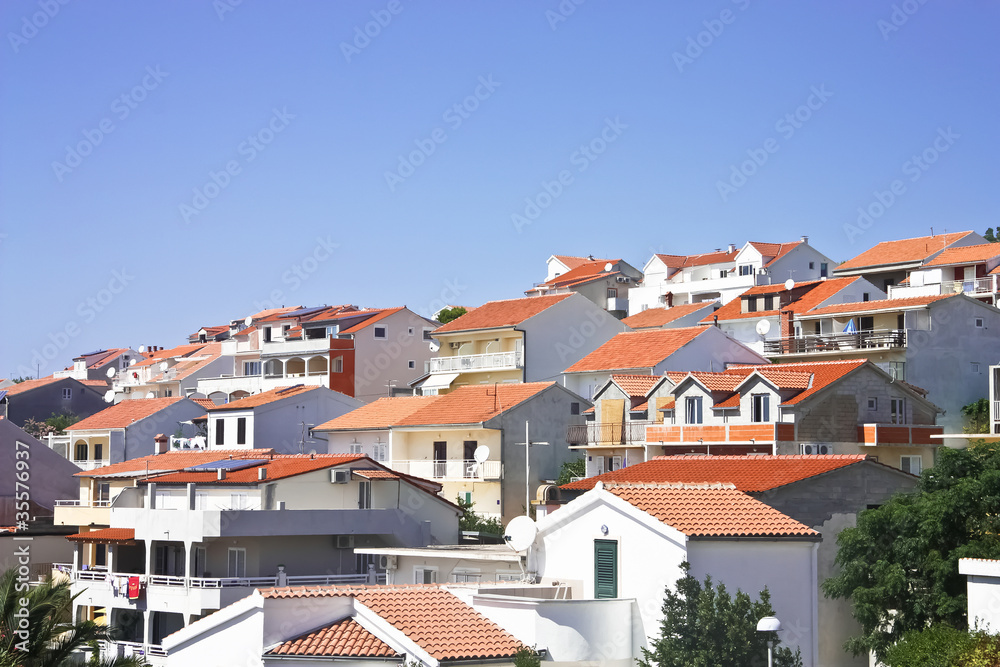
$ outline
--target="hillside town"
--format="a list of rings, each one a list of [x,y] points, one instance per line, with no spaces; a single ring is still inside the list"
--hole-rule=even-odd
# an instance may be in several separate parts
[[[872,624],[853,597],[835,592],[847,571],[842,534],[895,497],[924,490],[950,452],[971,451],[1000,431],[1000,245],[988,234],[965,230],[881,242],[840,263],[801,238],[747,241],[688,255],[654,254],[642,264],[612,257],[551,255],[519,292],[484,303],[452,303],[434,313],[352,304],[349,290],[330,287],[331,304],[280,304],[255,312],[220,312],[212,322],[193,322],[185,340],[121,341],[108,331],[107,348],[77,354],[48,376],[0,379],[0,468],[25,473],[0,477],[0,564],[34,589],[52,581],[69,582],[73,621],[114,630],[78,649],[82,659],[112,655],[155,666],[525,664],[525,656],[550,665],[647,665],[664,636],[665,595],[688,577],[757,596],[766,589],[771,610],[758,627],[766,649],[806,667],[865,667],[882,659],[884,646],[853,644]],[[972,629],[999,628],[1000,560],[966,545],[959,552],[938,554],[968,604],[956,611]],[[880,619],[904,613],[886,606]]]

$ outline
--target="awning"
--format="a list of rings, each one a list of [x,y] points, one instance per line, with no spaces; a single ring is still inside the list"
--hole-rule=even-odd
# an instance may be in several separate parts
[[[135,544],[135,531],[131,528],[105,528],[83,533],[68,535],[66,539],[76,542],[88,543],[121,544]]]
[[[459,373],[433,374],[419,387],[424,390],[429,389],[436,389],[438,390],[448,388],[457,377],[458,377]]]

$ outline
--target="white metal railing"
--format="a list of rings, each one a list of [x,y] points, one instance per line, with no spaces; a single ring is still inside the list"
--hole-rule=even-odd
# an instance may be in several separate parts
[[[317,339],[312,339],[285,341],[278,341],[264,342],[261,347],[262,352],[262,356],[269,357],[299,354],[300,353],[328,353],[330,350],[330,343],[327,337]]]
[[[203,449],[207,448],[207,442],[205,436],[197,436],[189,438],[170,436],[170,450],[193,449]]]
[[[458,372],[477,370],[494,370],[515,369],[522,366],[522,353],[518,351],[510,351],[472,355],[465,355],[434,358],[430,360],[430,373]]]
[[[95,460],[81,460],[73,459],[73,463],[85,471],[109,465],[111,461],[107,459]]]
[[[146,579],[147,584],[151,586],[186,587],[204,589],[238,588],[245,587],[269,587],[277,585],[278,579],[276,575],[261,577],[231,577],[217,578],[195,577],[187,578],[175,575],[149,575]],[[333,575],[286,575],[286,585],[323,585],[362,584],[368,582],[368,574],[355,574]],[[53,564],[53,568],[71,575],[77,581],[104,581],[113,576],[127,577],[132,576],[141,576],[136,573],[120,572],[108,572],[106,567],[72,571],[72,564],[66,563]],[[381,573],[377,575],[377,583],[385,583],[385,574]]]
[[[993,280],[989,277],[967,280],[945,281],[941,282],[941,294],[962,293],[992,293],[993,289]]]
[[[502,463],[498,461],[486,461],[477,464],[474,460],[446,460],[442,461],[428,460],[399,460],[389,463],[389,467],[395,470],[418,477],[436,479],[497,480],[501,478],[502,472]]]
[[[87,501],[75,500],[54,500],[54,506],[78,507],[85,508],[97,508],[110,507],[112,501],[108,500]]]

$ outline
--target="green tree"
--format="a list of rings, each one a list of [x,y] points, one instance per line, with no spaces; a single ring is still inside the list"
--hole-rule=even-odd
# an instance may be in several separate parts
[[[984,444],[962,450],[941,448],[936,466],[926,469],[913,493],[898,494],[879,508],[859,513],[856,527],[844,529],[837,537],[839,574],[822,583],[827,597],[851,599],[854,617],[861,624],[862,634],[849,639],[844,647],[856,655],[872,651],[880,658],[909,631],[918,631],[940,622],[957,628],[966,627],[966,578],[958,573],[958,560],[963,557],[1000,558],[1000,447]]]
[[[32,376],[20,376],[10,379],[13,383],[17,384],[34,379]]]
[[[778,667],[802,667],[801,653],[781,646],[777,633],[757,632],[756,627],[760,619],[774,614],[767,588],[762,591],[757,602],[738,589],[734,598],[730,595],[723,583],[715,586],[708,575],[703,584],[690,575],[690,565],[686,562],[681,565],[685,573],[676,583],[676,592],[667,588],[662,608],[663,614],[660,637],[653,641],[651,650],[643,649],[642,667],[748,667],[767,664],[767,640],[774,641],[774,664]]]
[[[437,319],[441,324],[446,324],[466,313],[467,309],[460,306],[442,309],[438,314]]]
[[[514,654],[512,661],[515,667],[540,667],[541,663],[540,657],[536,651],[531,648],[523,647]]]
[[[72,600],[69,581],[54,581],[50,578],[36,586],[25,586],[25,582],[18,580],[17,568],[11,568],[0,575],[0,667],[59,667],[77,664],[75,653],[91,646],[92,642],[113,639],[113,628],[99,625],[92,621],[70,622]],[[139,657],[129,658],[105,658],[96,663],[102,667],[126,667],[148,665]]]
[[[570,461],[566,461],[562,463],[559,475],[556,482],[559,485],[567,484],[571,482],[572,478],[579,477],[584,477],[586,473],[586,463],[585,458],[581,457]]]
[[[983,236],[988,242],[993,243],[998,241],[994,234],[993,228],[988,227],[985,232]],[[1000,228],[997,229],[1000,231]]]
[[[500,520],[496,518],[491,518],[487,519],[473,511],[474,501],[467,501],[458,495],[456,501],[463,513],[459,520],[459,527],[461,531],[466,531],[483,532],[498,535],[503,535],[504,529]]]
[[[923,630],[906,632],[899,642],[888,648],[882,661],[886,667],[949,667],[960,664],[956,660],[970,649],[975,641],[968,631],[956,629],[946,624],[937,624]]]
[[[968,420],[968,424],[962,428],[964,432],[973,434],[980,433],[989,433],[990,417],[989,403],[986,398],[982,398],[961,408],[961,412]]]
[[[80,417],[71,412],[63,412],[58,415],[52,413],[50,417],[44,423],[53,429],[55,434],[64,434],[66,428],[80,421]]]

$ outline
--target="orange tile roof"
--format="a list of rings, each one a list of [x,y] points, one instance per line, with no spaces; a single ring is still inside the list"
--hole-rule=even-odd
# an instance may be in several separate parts
[[[803,244],[802,240],[790,243],[777,243],[755,242],[749,242],[749,245],[753,247],[761,254],[763,258],[772,258],[763,265],[766,267],[770,266],[784,256],[797,247]]]
[[[1000,242],[950,248],[946,249],[936,257],[923,265],[926,267],[983,263],[1000,256]]]
[[[373,469],[369,470],[354,470],[353,473],[354,474],[367,479],[399,479],[402,474],[390,470]]]
[[[330,656],[345,657],[401,657],[391,647],[351,618],[349,617],[285,642],[266,652],[265,655]]]
[[[110,543],[114,544],[123,543],[132,543],[135,539],[135,532],[134,528],[105,528],[83,533],[72,534],[65,537],[67,540],[76,542],[93,543]]]
[[[102,366],[115,360],[119,356],[128,351],[128,348],[116,348],[94,355],[89,355],[92,359],[88,358],[86,363],[87,369],[98,369]]]
[[[630,397],[645,397],[648,392],[662,379],[660,376],[646,375],[615,374],[611,376],[611,380],[616,384]]]
[[[178,381],[186,378],[213,362],[221,356],[221,343],[211,343],[206,345],[193,356],[197,358],[183,358],[169,368],[167,372],[158,374],[151,379],[152,382],[165,381]],[[166,377],[169,372],[170,378]]]
[[[65,430],[72,431],[103,429],[116,429],[125,428],[136,422],[146,418],[182,400],[188,400],[183,397],[166,397],[146,399],[124,400],[70,426]]]
[[[782,405],[789,406],[797,404],[851,373],[867,363],[867,359],[855,359],[851,360],[837,360],[822,362],[785,363],[767,366],[736,365],[728,367],[723,373],[727,374],[740,375],[744,379],[756,370],[765,373],[809,373],[812,377],[810,386],[792,397],[785,399]]]
[[[586,356],[566,369],[566,373],[652,368],[677,352],[697,337],[707,331],[707,327],[686,327],[673,329],[653,329],[620,333]]]
[[[255,326],[250,326],[243,329],[234,334],[234,337],[241,336],[247,336],[253,332],[257,331],[257,327]]]
[[[783,284],[756,286],[744,291],[740,296],[773,294],[779,296],[779,300],[785,304],[781,308],[797,313],[808,311],[827,300],[861,278],[855,277],[843,277],[819,281],[807,281],[794,284],[793,293],[808,287],[806,292],[790,303],[788,293]],[[734,298],[716,311],[702,319],[701,323],[712,323],[717,316],[719,322],[743,319],[758,319],[769,316],[776,317],[779,312],[778,308],[745,313],[742,312],[742,298]]]
[[[766,491],[852,465],[867,459],[866,455],[811,455],[679,456],[657,456],[647,461],[566,484],[560,487],[567,490],[590,490],[598,480],[604,483],[691,483],[714,482],[731,483],[742,492],[757,493]]]
[[[921,307],[937,301],[961,296],[956,294],[945,294],[943,295],[934,295],[848,303],[838,304],[810,310],[801,314],[800,317],[809,317],[870,312],[875,311],[890,311]]]
[[[707,308],[714,312],[715,302],[699,302],[695,303],[677,305],[670,308],[651,308],[623,319],[622,323],[633,329],[652,328],[660,328],[683,317]],[[712,312],[709,312],[707,319],[711,318]]]
[[[730,485],[706,484],[697,485],[662,483],[632,484],[613,483],[605,487],[607,491],[690,537],[800,537],[819,538],[819,533]]]
[[[87,379],[77,380],[82,384],[99,390],[103,389],[107,389],[109,385],[107,381],[98,379],[93,380]]]
[[[589,256],[587,257],[581,257],[557,255],[553,255],[553,257],[561,262],[570,270],[585,263],[594,261],[603,262],[610,261],[606,259],[596,259]]]
[[[191,483],[214,484],[251,484],[264,483],[358,461],[367,460],[366,456],[357,454],[347,455],[315,455],[301,454],[299,455],[277,455],[272,458],[262,456],[258,458],[266,461],[262,464],[227,472],[225,479],[219,480],[217,471],[203,472],[175,472],[158,476],[153,480],[158,484],[184,484]],[[258,471],[261,467],[266,469],[266,479],[260,480]],[[209,463],[213,461],[224,460],[225,456],[218,456],[202,463]]]
[[[170,349],[158,350],[151,355],[129,367],[131,368],[149,366],[169,359],[187,357],[193,355],[209,345],[208,343],[197,343],[178,346]]]
[[[450,592],[439,586],[408,586],[336,587],[302,587],[259,589],[264,598],[301,598],[339,596],[350,596],[404,634],[437,660],[456,660],[510,658],[525,645]]]
[[[574,295],[571,293],[547,295],[489,302],[471,310],[436,330],[433,335],[437,334],[515,326],[540,313],[559,302]]]
[[[621,273],[617,270],[608,271],[604,268],[609,264],[617,264],[622,259],[613,259],[611,260],[601,260],[587,261],[576,266],[565,273],[555,277],[528,291],[528,292],[561,287],[568,287],[585,283],[603,277]]]
[[[6,388],[7,395],[12,396],[39,388],[66,378],[58,378],[50,375],[49,376],[36,379],[26,380]]]
[[[285,306],[278,308],[266,309],[251,315],[252,321],[254,322],[266,320],[275,316],[287,313],[291,311],[297,310],[302,308],[302,306],[296,306],[284,307]]]
[[[890,265],[917,262],[921,262],[931,255],[975,232],[969,231],[882,242],[836,267],[833,272],[842,271],[846,269],[872,268]]]
[[[323,388],[316,385],[296,385],[288,387],[280,387],[248,396],[231,402],[213,406],[207,409],[211,412],[216,412],[230,410],[241,410],[257,407],[289,398],[294,396],[298,396]]]
[[[555,382],[536,382],[532,383],[481,384],[460,386],[400,420],[397,426],[477,424],[488,420],[508,410],[554,386]]]
[[[378,311],[372,316],[367,318],[361,322],[341,331],[340,334],[352,334],[357,332],[380,321],[405,309],[404,307],[397,307]]]
[[[655,254],[667,267],[678,269],[717,263],[725,263],[732,262],[740,250],[737,249],[732,252],[714,251],[715,252],[691,255],[679,255]]]
[[[711,392],[729,392],[734,391],[744,379],[743,377],[721,373],[695,371],[687,373],[685,377],[690,377],[696,380]]]
[[[388,428],[395,425],[414,412],[437,400],[443,396],[407,396],[390,398],[384,397],[315,427],[314,431],[372,429]]]
[[[273,449],[253,449],[221,450],[180,450],[142,457],[77,473],[73,476],[82,477],[104,477],[110,475],[122,475],[126,473],[133,473],[137,476],[145,476],[147,469],[151,474],[166,471],[176,471],[196,465],[229,458],[240,459],[258,459],[267,458],[275,453]]]

